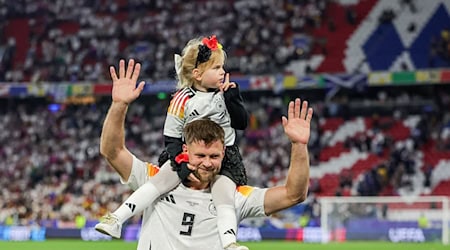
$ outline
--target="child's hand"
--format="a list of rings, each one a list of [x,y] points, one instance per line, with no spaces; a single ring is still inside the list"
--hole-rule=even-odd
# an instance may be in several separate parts
[[[236,83],[234,82],[230,82],[229,79],[229,73],[226,73],[225,78],[225,79],[224,83],[219,86],[220,91],[223,92],[227,91],[230,88],[236,88]]]
[[[196,183],[194,182],[200,183],[200,180],[192,173],[191,172],[187,178],[191,183]],[[198,169],[190,164],[187,164],[188,169],[192,171],[193,172],[194,172]]]

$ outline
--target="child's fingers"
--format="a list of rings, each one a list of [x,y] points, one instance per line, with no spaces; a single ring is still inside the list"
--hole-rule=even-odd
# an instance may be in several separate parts
[[[231,83],[229,82],[227,83],[225,83],[219,86],[219,89],[222,91],[226,91],[230,88],[236,88],[237,84],[236,86],[236,83],[232,82]]]

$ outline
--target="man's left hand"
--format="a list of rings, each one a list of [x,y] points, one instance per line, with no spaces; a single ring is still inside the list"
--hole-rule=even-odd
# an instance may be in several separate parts
[[[285,133],[291,141],[292,143],[296,143],[307,144],[309,140],[310,134],[310,125],[313,113],[313,109],[308,107],[308,102],[306,101],[301,102],[300,97],[289,103],[288,112],[288,117],[282,116],[282,122]]]

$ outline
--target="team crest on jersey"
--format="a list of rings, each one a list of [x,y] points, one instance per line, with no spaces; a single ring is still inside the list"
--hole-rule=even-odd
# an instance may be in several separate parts
[[[223,111],[225,110],[225,106],[224,97],[222,96],[218,96],[218,97],[213,99],[213,102],[215,106],[218,111]]]
[[[214,202],[211,202],[208,207],[209,212],[212,214],[212,215],[217,216],[217,213],[216,208],[213,203]]]

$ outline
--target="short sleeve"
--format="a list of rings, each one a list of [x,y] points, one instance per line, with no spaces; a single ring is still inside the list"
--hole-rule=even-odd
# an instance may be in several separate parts
[[[267,216],[264,209],[264,199],[267,189],[263,189],[250,186],[239,186],[236,190],[235,196],[236,204],[236,208],[238,209],[239,219],[241,220],[250,217],[263,217]]]
[[[120,178],[122,184],[126,184],[127,185],[133,190],[135,190],[145,183],[150,177],[154,175],[159,171],[159,167],[153,164],[144,162],[139,159],[133,155],[133,160],[131,172],[127,182],[121,178],[121,180]]]

